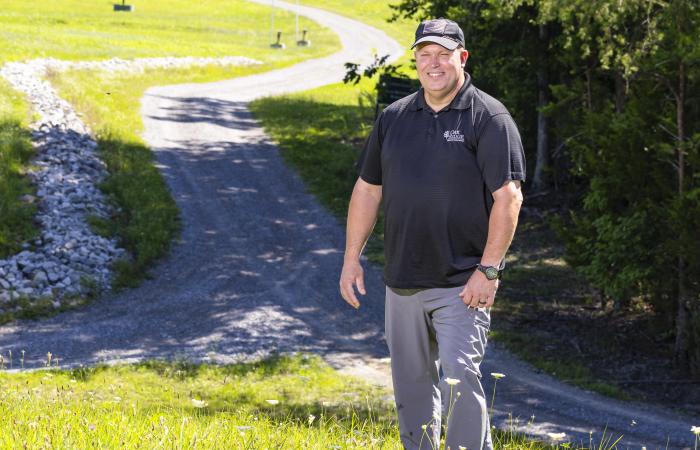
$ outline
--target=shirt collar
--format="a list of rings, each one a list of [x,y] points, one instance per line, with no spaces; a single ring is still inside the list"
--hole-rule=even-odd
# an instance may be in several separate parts
[[[464,110],[471,108],[471,100],[473,96],[473,86],[471,82],[471,77],[469,73],[465,71],[465,80],[457,94],[445,110],[453,109]],[[425,100],[424,93],[424,89],[421,87],[418,91],[411,104],[411,110],[416,111],[429,108]]]

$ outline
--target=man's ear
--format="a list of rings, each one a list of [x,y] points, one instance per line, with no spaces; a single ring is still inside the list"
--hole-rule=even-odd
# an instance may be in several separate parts
[[[462,49],[461,53],[460,54],[460,58],[461,66],[464,67],[465,67],[467,61],[469,56],[469,52],[465,49]]]

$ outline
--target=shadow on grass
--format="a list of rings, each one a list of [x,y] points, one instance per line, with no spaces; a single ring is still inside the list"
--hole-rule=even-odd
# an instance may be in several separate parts
[[[316,417],[329,416],[363,421],[384,419],[388,424],[393,423],[393,409],[390,402],[377,398],[377,394],[387,395],[384,391],[360,381],[340,376],[317,356],[303,354],[292,356],[274,356],[253,362],[227,365],[195,364],[183,361],[150,360],[135,364],[112,367],[101,365],[53,372],[59,374],[64,373],[72,379],[82,383],[92,382],[103,383],[105,389],[111,384],[107,380],[116,376],[123,384],[138,383],[140,379],[131,379],[130,373],[152,373],[163,379],[161,385],[173,387],[173,392],[194,415],[216,415],[244,410],[252,414],[262,413],[273,420],[291,420],[301,423],[308,423],[310,413]],[[190,398],[199,397],[207,400],[208,406],[202,409],[191,405]],[[144,405],[140,407],[150,416],[150,411],[158,412],[162,406],[157,403]],[[152,381],[141,381],[153,387]]]
[[[130,258],[116,263],[115,267],[116,275],[113,285],[115,288],[134,287],[147,275],[147,269],[157,260],[168,252],[171,242],[177,235],[180,229],[177,207],[153,161],[153,155],[147,147],[139,143],[124,142],[111,136],[104,136],[97,139],[101,155],[110,174],[100,187],[105,192],[116,207],[116,211],[110,223],[93,218],[92,227],[103,234],[119,237],[121,246],[129,251]]]
[[[35,193],[28,180],[24,175],[30,159],[34,154],[30,139],[30,132],[14,120],[1,120],[0,125],[0,258],[7,257],[22,250],[22,244],[34,238],[39,233],[33,221],[37,209],[34,203],[21,200],[22,196]]]

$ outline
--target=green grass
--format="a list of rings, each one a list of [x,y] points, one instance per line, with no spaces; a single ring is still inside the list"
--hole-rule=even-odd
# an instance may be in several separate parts
[[[382,30],[406,47],[408,55],[410,53],[409,48],[413,41],[415,30],[418,24],[413,21],[402,19],[392,22],[386,21],[392,16],[393,12],[389,5],[396,2],[384,2],[372,0],[302,0],[302,4],[320,8],[343,15],[373,26]]]
[[[392,398],[388,391],[351,377],[341,375],[316,356],[298,355],[277,357],[257,362],[223,366],[177,362],[150,361],[135,365],[105,366],[59,370],[0,372],[0,448],[201,448],[380,449],[401,449]],[[564,446],[552,447],[518,434],[511,430],[495,431],[493,437],[496,449],[531,449],[580,448]],[[23,364],[21,354],[14,354],[12,366],[18,370]],[[9,368],[10,358],[5,354],[4,367]],[[47,363],[56,364],[56,358],[47,356]]]
[[[0,422],[0,446],[6,448],[18,445],[33,448],[47,445],[60,448],[317,448],[399,448],[393,413],[384,398],[388,393],[354,379],[340,376],[317,357],[277,357],[263,362],[226,366],[196,365],[181,363],[149,362],[137,365],[0,374],[0,413],[4,419]],[[14,365],[20,366],[19,355],[15,355]]]
[[[24,176],[29,160],[34,154],[27,125],[29,118],[28,106],[20,95],[14,91],[10,87],[4,80],[0,80],[0,258],[4,258],[21,250],[21,244],[37,235],[38,231],[33,222],[33,217],[37,208],[31,203],[21,201],[19,197],[35,193],[28,181]]]
[[[314,45],[305,49],[290,45],[283,53],[270,48],[270,7],[239,0],[128,0],[135,8],[134,12],[112,12],[112,5],[116,1],[96,1],[62,0],[31,2],[20,0],[4,0],[0,15],[0,62],[46,57],[74,60],[95,60],[115,57],[128,58],[163,56],[209,56],[242,55],[269,62],[278,61],[284,65],[307,58],[326,54],[339,45],[337,37],[327,29],[300,16],[300,28],[307,29]],[[283,32],[283,41],[294,41],[295,18],[292,12],[275,10],[275,29]]]

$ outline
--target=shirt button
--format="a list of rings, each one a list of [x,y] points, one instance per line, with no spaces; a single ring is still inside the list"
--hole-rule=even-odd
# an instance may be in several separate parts
[[[433,116],[434,118],[438,118],[438,114],[434,114]]]

